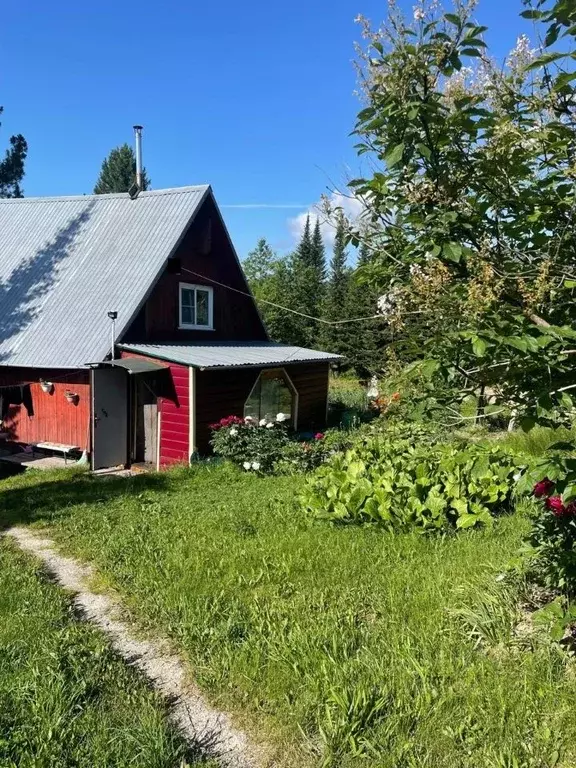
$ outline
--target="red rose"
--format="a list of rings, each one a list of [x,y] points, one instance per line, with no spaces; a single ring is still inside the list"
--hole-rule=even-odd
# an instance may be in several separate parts
[[[572,517],[576,516],[576,502],[573,501],[566,505],[565,512],[565,516],[568,517]]]
[[[540,498],[544,496],[548,496],[554,488],[554,483],[547,478],[543,479],[535,484],[533,490],[533,494],[536,498]]]
[[[566,508],[561,497],[562,496],[554,496],[546,499],[545,504],[547,509],[551,510],[556,517],[560,517],[564,516],[566,512]]]
[[[325,436],[324,433],[319,432],[314,435],[315,440],[320,440],[324,439]]]

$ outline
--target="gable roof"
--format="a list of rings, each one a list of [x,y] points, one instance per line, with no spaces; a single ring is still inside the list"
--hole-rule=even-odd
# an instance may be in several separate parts
[[[306,362],[327,362],[341,359],[340,355],[288,345],[271,342],[224,342],[220,343],[187,343],[139,344],[118,344],[120,349],[139,354],[202,369],[282,366]]]
[[[127,328],[205,199],[213,193],[208,185],[143,192],[134,201],[126,194],[49,198],[0,199],[0,365],[58,368],[77,368],[92,360],[103,360],[110,351],[111,326],[107,311],[118,311],[117,338]]]

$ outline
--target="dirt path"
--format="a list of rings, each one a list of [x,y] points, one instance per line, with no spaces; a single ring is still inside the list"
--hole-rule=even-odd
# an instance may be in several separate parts
[[[87,584],[94,573],[91,568],[73,559],[59,555],[52,540],[40,537],[23,528],[13,527],[5,533],[14,539],[21,549],[34,555],[41,560],[47,570],[61,586],[73,592],[73,601],[84,617],[108,636],[113,647],[125,661],[140,670],[168,702],[170,718],[192,747],[200,744],[207,755],[218,759],[220,763],[228,768],[256,768],[260,763],[257,750],[249,743],[245,734],[234,728],[226,714],[210,707],[188,677],[183,662],[169,648],[165,640],[142,640],[137,638],[133,627],[118,618],[120,606],[110,597],[90,591]]]

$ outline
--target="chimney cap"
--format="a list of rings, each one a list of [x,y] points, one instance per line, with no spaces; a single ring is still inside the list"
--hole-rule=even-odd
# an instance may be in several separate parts
[[[141,125],[134,125],[133,128],[135,130],[143,130],[143,126]]]

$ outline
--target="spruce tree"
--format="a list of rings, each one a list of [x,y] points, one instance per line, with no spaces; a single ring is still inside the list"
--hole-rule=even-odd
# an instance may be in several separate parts
[[[366,379],[375,374],[381,373],[384,367],[385,351],[386,344],[390,341],[389,329],[384,318],[380,319],[374,317],[377,313],[377,303],[379,292],[369,278],[370,268],[374,257],[367,246],[362,245],[360,249],[356,269],[351,275],[348,296],[348,315],[351,319],[370,318],[347,324],[349,330],[353,332],[347,354],[347,360],[359,378]]]
[[[330,265],[330,273],[326,291],[323,316],[328,321],[335,322],[347,319],[352,308],[349,296],[351,283],[350,276],[350,270],[347,266],[348,255],[346,251],[346,223],[344,218],[341,214],[337,222],[333,253]],[[350,324],[344,323],[337,325],[324,325],[321,335],[322,345],[330,351],[341,354],[347,357],[351,346],[356,342],[350,337],[356,335]]]
[[[9,140],[10,148],[6,150],[5,156],[0,162],[0,198],[18,198],[23,197],[23,192],[21,187],[21,183],[25,173],[24,166],[24,162],[26,158],[28,149],[27,142],[21,134],[11,136]],[[3,107],[0,107],[0,115],[3,111]]]
[[[94,194],[119,193],[127,193],[136,182],[136,158],[133,149],[126,143],[112,150],[102,164],[100,174],[94,188]],[[151,184],[144,168],[142,178],[143,182],[142,189],[146,190]]]
[[[293,316],[291,323],[293,331],[293,343],[310,347],[318,344],[319,324],[316,320],[321,314],[323,302],[325,273],[326,269],[325,264],[324,246],[318,221],[312,234],[310,216],[308,215],[305,224],[301,240],[291,259],[291,283],[289,289],[290,307],[308,316],[304,317]]]

